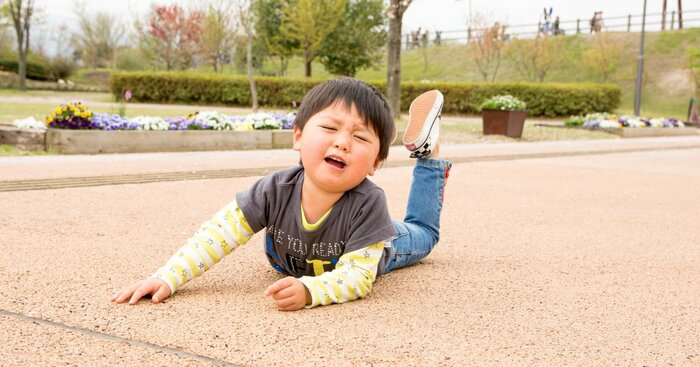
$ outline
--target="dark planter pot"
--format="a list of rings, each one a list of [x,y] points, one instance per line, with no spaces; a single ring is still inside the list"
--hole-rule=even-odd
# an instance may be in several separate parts
[[[521,138],[524,124],[524,122],[527,116],[527,111],[492,110],[482,109],[483,129],[483,135],[490,135],[494,134],[499,135],[503,135],[514,138]]]

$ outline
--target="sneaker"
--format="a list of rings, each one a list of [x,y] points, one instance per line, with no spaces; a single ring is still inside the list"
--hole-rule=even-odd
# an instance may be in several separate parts
[[[439,123],[444,100],[442,93],[437,90],[432,90],[422,94],[413,100],[409,109],[409,121],[403,139],[404,145],[411,153],[411,158],[422,158],[431,154],[433,149],[437,144],[439,133]]]

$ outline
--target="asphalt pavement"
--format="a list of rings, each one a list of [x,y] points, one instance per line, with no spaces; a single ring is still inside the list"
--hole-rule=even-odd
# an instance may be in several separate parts
[[[261,234],[161,304],[115,305],[108,300],[116,289],[152,274],[209,217],[268,170],[296,164],[299,157],[293,151],[166,153],[81,156],[0,157],[0,298],[0,365],[269,365],[409,366],[518,365],[700,365],[700,138],[690,137],[535,143],[444,145],[441,153],[455,163],[446,187],[440,243],[422,263],[380,277],[367,299],[295,312],[279,312],[262,291],[280,277],[265,261]],[[389,159],[372,180],[385,189],[392,217],[403,218],[413,164],[398,147],[392,147]]]

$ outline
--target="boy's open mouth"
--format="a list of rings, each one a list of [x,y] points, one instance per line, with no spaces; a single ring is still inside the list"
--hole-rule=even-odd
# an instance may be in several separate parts
[[[346,164],[339,158],[331,156],[327,157],[326,156],[325,160],[327,163],[336,167],[342,169],[346,167]]]

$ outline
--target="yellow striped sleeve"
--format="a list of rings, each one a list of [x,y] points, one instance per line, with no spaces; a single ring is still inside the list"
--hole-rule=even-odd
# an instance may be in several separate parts
[[[197,232],[187,240],[185,245],[174,254],[166,264],[157,270],[153,276],[166,282],[173,292],[190,280],[202,274],[222,258],[230,253],[240,246],[245,244],[254,234],[238,205],[234,200],[215,214],[212,219],[202,224]]]
[[[335,269],[317,276],[305,276],[298,279],[307,287],[311,295],[312,303],[306,307],[314,307],[318,305],[326,305],[334,303],[341,303],[365,297],[372,290],[372,285],[376,278],[378,265],[384,249],[384,241],[383,241],[346,254],[340,257]]]

